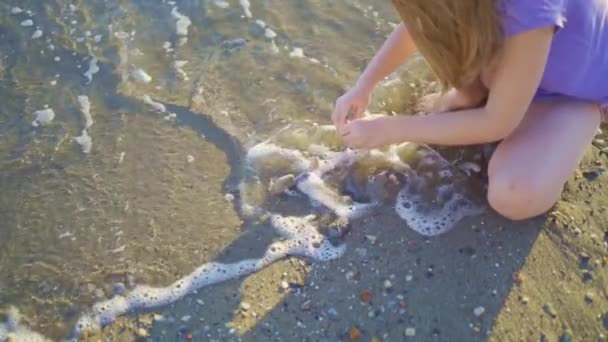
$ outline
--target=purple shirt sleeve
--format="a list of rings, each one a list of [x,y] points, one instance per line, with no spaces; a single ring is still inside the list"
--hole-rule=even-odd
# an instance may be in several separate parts
[[[565,22],[565,16],[566,0],[500,0],[502,7],[500,10],[503,22],[503,26],[504,32],[507,37],[513,36],[523,32],[549,26],[554,26],[562,29]]]

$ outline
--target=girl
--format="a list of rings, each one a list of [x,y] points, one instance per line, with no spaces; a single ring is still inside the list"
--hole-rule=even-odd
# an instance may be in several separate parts
[[[442,145],[466,145],[501,141],[489,162],[488,203],[500,214],[514,220],[530,218],[547,212],[560,197],[563,186],[577,167],[594,136],[603,116],[608,117],[608,0],[392,0],[403,21],[393,31],[352,88],[337,100],[332,119],[347,146],[358,148],[372,148],[405,141]],[[441,94],[423,99],[422,105],[428,116],[390,116],[372,120],[360,120],[368,105],[373,87],[414,53],[417,48],[445,89]]]

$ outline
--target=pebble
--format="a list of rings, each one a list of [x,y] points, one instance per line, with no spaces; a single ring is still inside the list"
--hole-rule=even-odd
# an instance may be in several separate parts
[[[362,335],[359,329],[355,327],[352,327],[349,333],[349,341],[355,341],[359,340],[362,336]]]
[[[567,328],[560,338],[559,342],[572,342],[573,338],[573,334],[571,330]]]
[[[368,304],[371,303],[372,299],[372,293],[370,289],[364,289],[359,295],[360,300],[364,303]]]
[[[188,163],[192,163],[195,159],[192,155],[188,155],[187,157],[187,161]]]
[[[407,282],[409,282],[413,280],[413,275],[409,274],[405,276],[405,278]]]
[[[308,300],[304,302],[301,306],[301,310],[303,311],[307,311],[311,309],[311,300]]]
[[[338,315],[338,313],[336,309],[332,307],[328,309],[327,312],[330,316],[337,317]]]
[[[365,236],[366,238],[372,245],[376,243],[377,237],[373,235],[367,235]]]
[[[251,307],[251,305],[250,304],[246,302],[242,302],[241,305],[241,309],[245,311],[249,310]]]
[[[138,328],[136,331],[136,335],[141,338],[144,338],[148,336],[148,331],[144,328]]]
[[[112,285],[112,293],[115,295],[120,295],[124,293],[126,289],[125,285],[121,282],[117,282]]]
[[[553,318],[556,318],[557,316],[557,315],[554,309],[551,304],[547,303],[543,306],[543,310],[549,315]]]
[[[478,317],[484,314],[485,310],[485,308],[483,306],[479,306],[473,310],[474,315],[477,317]]]
[[[190,315],[186,315],[182,317],[181,320],[181,321],[186,322],[188,322],[191,318],[191,316]]]
[[[393,285],[390,280],[386,279],[388,280],[385,280],[383,286],[384,284],[384,288],[388,290],[388,289],[392,289]]]
[[[30,27],[34,25],[33,21],[31,19],[27,19],[27,20],[22,21],[20,25],[24,27]]]
[[[37,39],[41,37],[42,37],[43,33],[43,31],[39,29],[37,30],[33,33],[31,38],[33,39]]]
[[[11,10],[11,14],[18,14],[23,12],[23,10],[21,8],[17,7],[13,7]]]
[[[525,296],[521,297],[521,300],[522,304],[527,304],[529,301],[529,297]]]
[[[587,292],[584,297],[585,301],[585,302],[589,304],[593,302],[593,298],[594,298],[593,294],[591,292]]]
[[[416,331],[415,328],[411,327],[409,327],[405,329],[404,335],[410,337],[412,337],[416,335]]]
[[[233,201],[235,198],[236,197],[232,194],[229,193],[225,195],[224,198],[227,201]]]
[[[523,274],[519,272],[514,272],[512,276],[513,281],[517,284],[521,284],[524,280],[524,278]]]
[[[288,282],[283,280],[284,281],[281,281],[280,285],[281,289],[285,290],[289,288],[289,284]]]

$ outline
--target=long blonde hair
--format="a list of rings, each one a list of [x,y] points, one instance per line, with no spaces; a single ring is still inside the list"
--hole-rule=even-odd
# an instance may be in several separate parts
[[[482,68],[493,59],[502,41],[501,23],[498,15],[497,0],[392,0],[420,52],[445,90],[450,87],[461,87],[475,80],[481,73]]]

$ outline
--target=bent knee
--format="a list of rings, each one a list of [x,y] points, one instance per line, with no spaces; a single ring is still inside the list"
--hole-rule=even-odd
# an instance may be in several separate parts
[[[546,213],[555,203],[559,199],[560,191],[556,187],[541,180],[536,180],[531,177],[521,178],[508,177],[507,175],[499,175],[490,179],[487,197],[488,202],[493,209],[501,215],[512,220],[522,220],[532,218]]]

